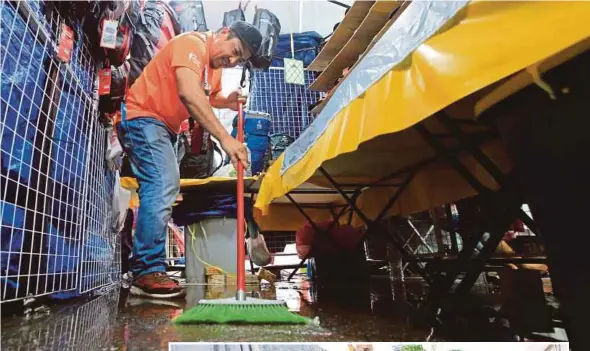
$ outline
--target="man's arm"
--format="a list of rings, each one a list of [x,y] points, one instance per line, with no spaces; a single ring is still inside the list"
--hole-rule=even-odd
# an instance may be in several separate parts
[[[209,100],[200,86],[201,79],[199,75],[189,68],[182,67],[178,67],[175,71],[178,92],[180,99],[186,107],[191,117],[195,120],[214,137],[221,142],[228,137],[231,137],[219,121],[213,112],[209,104]]]
[[[235,167],[239,159],[246,168],[248,164],[247,153],[244,145],[235,139],[228,133],[212,111],[209,100],[200,86],[201,78],[196,72],[189,68],[183,67],[177,67],[175,73],[177,84],[177,88],[180,99],[186,107],[191,117],[195,120],[215,138],[220,141],[222,147],[231,159]]]
[[[221,92],[217,92],[211,95],[211,106],[221,109],[227,108],[236,111],[238,110],[238,99],[239,95],[238,92],[232,92],[226,97],[221,94]]]

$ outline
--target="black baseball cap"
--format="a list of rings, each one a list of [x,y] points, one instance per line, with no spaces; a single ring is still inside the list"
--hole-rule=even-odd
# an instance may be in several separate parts
[[[243,45],[247,47],[251,54],[249,62],[250,61],[254,64],[255,59],[260,48],[262,41],[262,36],[258,29],[254,26],[246,22],[242,21],[236,21],[228,28],[235,33],[243,44]]]

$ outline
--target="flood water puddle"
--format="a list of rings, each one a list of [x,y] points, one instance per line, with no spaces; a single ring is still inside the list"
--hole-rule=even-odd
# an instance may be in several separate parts
[[[25,349],[46,350],[61,350],[71,348],[89,350],[168,350],[168,342],[181,341],[290,342],[369,341],[425,341],[431,331],[413,326],[402,313],[397,313],[382,301],[391,301],[391,296],[373,287],[356,288],[348,284],[328,292],[313,287],[306,280],[295,283],[277,283],[275,288],[255,288],[254,295],[263,298],[284,300],[292,311],[314,319],[314,323],[305,326],[289,325],[236,326],[232,325],[172,325],[171,320],[202,299],[214,299],[234,295],[234,289],[197,286],[188,286],[186,299],[174,300],[164,300],[148,299],[129,296],[128,291],[121,289],[114,289],[103,295],[87,301],[65,302],[50,306],[48,310],[31,314],[27,317],[19,316],[2,318],[2,349],[11,350]]]

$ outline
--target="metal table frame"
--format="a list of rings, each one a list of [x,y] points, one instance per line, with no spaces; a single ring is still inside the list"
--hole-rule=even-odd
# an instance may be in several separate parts
[[[433,116],[449,133],[433,134],[422,122],[413,127],[428,145],[435,151],[436,155],[368,184],[341,184],[322,167],[318,170],[345,201],[347,205],[301,205],[290,195],[300,193],[321,193],[316,191],[301,191],[295,190],[285,195],[319,234],[324,235],[329,231],[321,230],[306,212],[305,208],[325,208],[331,211],[335,223],[344,215],[348,213],[351,220],[353,213],[363,221],[367,229],[366,235],[384,235],[399,251],[408,268],[422,277],[430,286],[429,306],[433,312],[439,309],[445,302],[465,295],[471,290],[509,226],[517,219],[523,221],[534,233],[538,233],[535,223],[521,208],[522,202],[509,177],[500,170],[480,149],[481,144],[497,136],[495,129],[491,124],[470,120],[454,120],[443,112]],[[439,272],[426,270],[413,256],[415,250],[408,250],[407,241],[398,232],[387,230],[382,222],[388,212],[406,189],[418,171],[428,165],[442,160],[446,161],[483,199],[483,209],[487,219],[484,224],[485,230],[463,242],[463,247],[456,257],[456,264],[450,265],[447,271]],[[382,209],[375,219],[370,219],[358,206],[356,200],[363,190],[372,187],[389,187],[398,189]],[[483,185],[461,162],[458,156],[459,152],[466,152],[473,157],[480,166],[487,171],[500,186],[499,190],[493,190]],[[476,244],[480,242],[485,231],[490,232],[490,238],[486,241],[482,250],[475,254]],[[470,126],[483,127],[484,131],[470,134],[463,131],[462,126]],[[440,139],[454,139],[458,146],[447,147]],[[289,280],[305,261],[306,257],[301,261],[301,265],[291,273]],[[334,193],[329,190],[322,193]],[[459,278],[459,284],[454,284]],[[455,243],[453,250],[457,249]]]

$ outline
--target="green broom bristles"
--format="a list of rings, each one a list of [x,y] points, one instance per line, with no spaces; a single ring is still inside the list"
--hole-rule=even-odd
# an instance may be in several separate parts
[[[185,312],[173,320],[173,324],[281,324],[307,324],[311,322],[309,318],[290,312],[285,304],[276,301],[253,299],[248,298],[247,301],[226,300],[219,303],[218,300],[202,301],[196,306]]]

